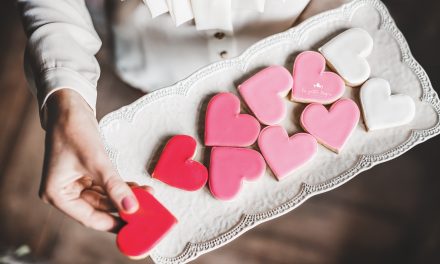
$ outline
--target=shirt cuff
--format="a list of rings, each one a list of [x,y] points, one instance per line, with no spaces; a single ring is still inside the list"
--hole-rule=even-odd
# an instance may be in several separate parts
[[[97,90],[95,85],[90,82],[78,73],[68,68],[58,67],[56,68],[52,68],[45,71],[40,75],[39,85],[41,88],[38,92],[37,96],[39,105],[41,122],[42,127],[45,128],[47,119],[47,112],[46,103],[50,96],[55,92],[62,89],[71,89],[79,93],[96,115],[96,110]]]

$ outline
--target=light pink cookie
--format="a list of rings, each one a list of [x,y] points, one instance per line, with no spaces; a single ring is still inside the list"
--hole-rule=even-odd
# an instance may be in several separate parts
[[[239,92],[250,109],[261,123],[268,125],[278,124],[286,115],[286,108],[283,99],[288,93],[292,86],[292,76],[283,66],[271,66],[260,71],[241,84],[238,88]]]
[[[328,111],[323,105],[315,103],[309,104],[304,110],[301,115],[301,124],[304,129],[313,136],[323,145],[327,147],[336,153],[340,152],[358,123],[360,114],[359,108],[355,102],[349,99],[340,99],[331,106]]]
[[[293,69],[293,85],[291,99],[298,102],[309,103],[315,102],[322,104],[328,104],[332,103],[341,97],[345,90],[345,84],[342,78],[332,72],[325,71],[326,60],[320,53],[312,51],[306,51],[301,53],[296,57]]]
[[[246,114],[240,114],[240,101],[237,96],[231,93],[219,93],[212,98],[207,106],[205,122],[205,145],[210,146],[231,146],[244,147],[253,144],[256,140],[260,131],[260,124],[253,116]]]
[[[265,161],[264,160],[260,153],[254,150],[245,148],[221,147],[213,147],[211,152],[209,172],[209,187],[214,197],[220,200],[229,200],[235,197],[240,190],[243,180],[251,181],[259,178],[264,174],[266,167]]]
[[[288,134],[282,126],[268,126],[261,131],[258,139],[258,143],[260,150],[269,166],[279,181],[290,174],[313,158],[317,152],[317,142],[314,137],[307,133],[299,133],[295,134],[289,138]]]

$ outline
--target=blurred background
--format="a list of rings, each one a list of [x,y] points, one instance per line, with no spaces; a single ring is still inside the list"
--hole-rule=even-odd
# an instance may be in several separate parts
[[[291,213],[261,225],[227,245],[197,259],[194,263],[225,263],[229,264],[274,263],[440,263],[440,204],[440,154],[440,136],[416,147],[400,157],[363,173],[338,189],[312,198]],[[27,89],[23,71],[22,58],[26,40],[22,29],[17,11],[13,0],[1,0],[0,5],[0,263],[150,263],[150,261],[130,261],[120,254],[115,246],[114,235],[88,230],[39,200],[37,195],[42,167],[44,147],[44,132],[40,127],[36,101]],[[427,72],[435,89],[440,93],[440,1],[431,0],[384,0],[389,10],[406,37],[414,55]],[[88,2],[96,27],[105,44],[98,55],[102,70],[99,86],[97,114],[99,119],[107,113],[132,102],[143,94],[122,83],[112,71],[109,37],[105,24],[103,0],[96,0]],[[326,9],[337,7],[340,1],[325,0],[325,5],[315,5],[319,0],[312,0],[311,6],[301,15],[301,20]]]

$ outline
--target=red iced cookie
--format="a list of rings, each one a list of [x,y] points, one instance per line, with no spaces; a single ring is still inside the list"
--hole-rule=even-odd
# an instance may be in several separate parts
[[[135,212],[131,214],[120,212],[121,219],[125,221],[126,225],[120,230],[117,236],[117,245],[121,252],[127,256],[134,259],[140,259],[146,257],[151,249],[160,241],[177,222],[176,218],[160,203],[147,191],[136,187],[132,189],[139,202],[139,209]]]
[[[151,176],[171,186],[188,191],[194,191],[200,189],[206,184],[208,177],[208,172],[206,167],[197,161],[192,160],[195,155],[197,144],[193,137],[185,135],[176,135],[171,138],[166,145],[154,170]]]

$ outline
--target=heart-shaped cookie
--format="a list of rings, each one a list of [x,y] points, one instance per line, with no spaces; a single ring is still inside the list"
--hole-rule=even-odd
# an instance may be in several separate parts
[[[147,191],[135,186],[132,190],[139,203],[139,209],[131,215],[121,211],[120,216],[126,223],[119,232],[116,239],[117,245],[121,252],[127,256],[134,259],[140,259],[146,257],[151,249],[158,243],[177,222],[176,218],[159,202]]]
[[[306,103],[310,103],[314,102],[322,104],[328,104],[332,103],[341,97],[345,90],[345,85],[343,80],[336,73],[325,71],[326,60],[320,53],[312,51],[305,51],[298,55],[295,60],[293,70],[293,86],[291,95],[291,99],[298,102]]]
[[[412,98],[409,96],[401,94],[391,95],[391,90],[389,82],[380,78],[372,78],[363,84],[360,91],[360,98],[363,111],[364,120],[368,130],[374,130],[394,127],[406,124],[412,121],[415,115],[415,104]]]
[[[308,104],[303,111],[300,118],[301,124],[304,129],[318,140],[318,142],[335,152],[339,153],[356,127],[359,120],[360,114],[359,108],[355,102],[349,99],[340,99],[331,106],[328,111],[325,106],[316,103]]]
[[[284,128],[280,126],[268,126],[261,131],[258,140],[259,147],[264,158],[278,180],[280,180],[290,174],[313,158],[317,152],[317,142],[314,137],[307,133],[299,133],[295,134],[289,138],[288,134]]]
[[[169,140],[164,148],[157,164],[151,176],[171,186],[188,191],[194,191],[199,189],[206,184],[208,177],[208,172],[206,167],[193,159],[196,153],[197,143],[193,137],[185,135],[176,135]]]
[[[238,97],[231,93],[219,93],[212,98],[207,106],[205,122],[205,145],[210,146],[225,146],[244,147],[253,144],[256,140],[260,131],[260,124],[254,117],[248,114],[240,114],[240,101]]]
[[[221,147],[213,147],[211,152],[209,172],[209,187],[214,197],[220,200],[229,200],[235,197],[240,190],[243,180],[251,181],[259,178],[264,174],[266,167],[265,161],[264,160],[260,153],[254,150],[245,148]]]
[[[292,86],[292,76],[283,66],[271,66],[260,71],[248,79],[240,85],[238,87],[239,92],[250,109],[261,123],[268,125],[273,125],[278,123],[286,116],[286,108],[283,99],[288,93]]]
[[[319,50],[327,60],[328,65],[338,73],[346,82],[349,86],[357,86],[363,83],[369,78],[371,70],[368,62],[366,58],[373,51],[373,40],[369,33],[363,29],[359,28],[352,28],[343,32],[332,39],[320,48]]]

